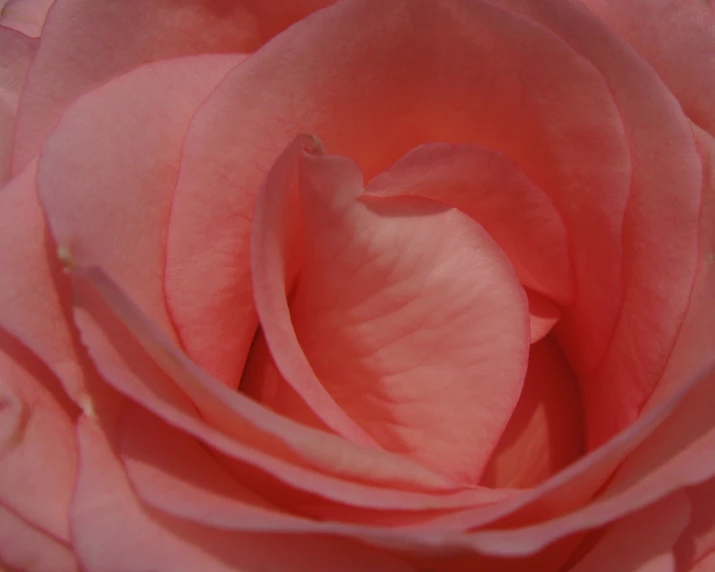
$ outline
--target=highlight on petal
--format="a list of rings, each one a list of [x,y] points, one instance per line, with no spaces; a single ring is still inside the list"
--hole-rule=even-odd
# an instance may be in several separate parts
[[[296,178],[279,171],[286,154],[279,160],[259,195],[255,225],[253,263],[257,306],[266,340],[283,378],[320,418],[323,411],[310,401],[310,383],[321,385],[349,416],[385,449],[407,454],[439,472],[464,482],[475,484],[521,393],[529,340],[526,297],[507,258],[478,224],[457,210],[417,197],[379,198],[363,194],[362,173],[350,160],[302,148],[298,141],[285,152],[296,156],[305,248],[300,276],[288,307],[283,271],[291,254],[280,247],[286,241],[281,204],[289,204]],[[270,405],[288,416],[295,413],[282,405],[280,389]]]
[[[102,264],[128,291],[140,305],[165,331],[173,333],[173,325],[166,309],[164,290],[165,234],[169,220],[171,198],[179,167],[182,142],[191,117],[200,104],[231,68],[243,60],[241,55],[213,55],[190,57],[149,64],[135,70],[81,98],[66,111],[60,124],[44,144],[37,175],[38,192],[58,247],[70,252],[77,264]]]
[[[27,71],[35,54],[37,47],[37,41],[19,32],[2,26],[2,12],[0,12],[0,188],[10,179],[12,151],[15,127],[15,122],[20,95]]]
[[[582,0],[583,4],[629,42],[656,70],[675,95],[692,121],[715,136],[715,110],[712,103],[712,95],[715,91],[715,14],[711,1],[704,0]]]
[[[326,570],[407,572],[406,566],[388,555],[349,540],[322,536],[254,534],[225,531],[170,517],[142,505],[135,496],[119,461],[114,455],[102,428],[83,416],[78,423],[78,439],[80,446],[80,464],[77,488],[72,507],[72,523],[74,546],[82,565],[89,570],[101,570],[109,562],[121,570],[179,569],[229,572],[237,569],[286,569],[309,572],[322,569]]]

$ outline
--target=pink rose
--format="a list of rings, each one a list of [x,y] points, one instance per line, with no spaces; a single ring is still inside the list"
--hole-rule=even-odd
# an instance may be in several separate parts
[[[715,570],[715,35],[712,4],[698,0],[433,0],[55,0],[0,0],[0,401],[0,561],[12,571],[171,571],[706,571]]]

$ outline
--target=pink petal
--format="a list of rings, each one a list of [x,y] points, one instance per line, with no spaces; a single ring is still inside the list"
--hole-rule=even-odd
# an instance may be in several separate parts
[[[715,136],[715,109],[712,102],[712,95],[715,91],[715,35],[712,30],[715,25],[715,11],[710,1],[696,0],[582,0],[585,5],[628,41],[653,66],[676,96],[691,120]]]
[[[47,228],[35,191],[36,162],[32,162],[28,169],[0,190],[0,243],[13,246],[0,249],[0,326],[21,342],[46,364],[59,379],[66,393],[79,405],[87,401],[87,376],[85,362],[70,325],[70,291],[55,254],[56,248]]]
[[[509,492],[475,488],[451,492],[444,479],[401,456],[374,449],[360,448],[335,436],[308,428],[277,415],[210,378],[174,347],[100,271],[75,269],[75,302],[80,305],[75,312],[75,318],[91,355],[105,379],[121,392],[142,404],[170,424],[200,439],[227,456],[237,460],[240,467],[257,467],[290,486],[347,504],[365,507],[400,508],[421,510],[489,503],[510,496]],[[127,334],[127,327],[171,379],[147,359],[141,346]],[[263,477],[254,484],[259,487],[267,480]]]
[[[127,2],[120,0],[57,0],[49,14],[42,35],[41,45],[29,75],[21,106],[13,164],[13,173],[20,172],[39,151],[43,141],[59,121],[62,113],[76,98],[108,81],[145,63],[182,56],[206,53],[235,53],[252,51],[280,29],[300,17],[326,4],[327,0],[309,0],[298,2],[264,2],[260,0],[239,3],[228,0],[189,0],[178,4],[172,0],[142,0]]]
[[[397,529],[400,524],[423,521],[431,514],[413,511],[375,510],[369,507],[354,508],[343,505],[334,506],[332,512],[316,510],[316,498],[303,495],[277,494],[274,486],[272,496],[259,496],[252,486],[250,473],[246,470],[234,471],[225,457],[208,450],[189,435],[171,427],[146,410],[130,405],[123,413],[119,429],[118,451],[137,494],[144,502],[169,514],[209,526],[255,532],[276,532],[329,533],[373,537],[400,537]],[[378,527],[354,525],[350,523],[374,524]]]
[[[76,447],[73,423],[79,409],[68,401],[51,372],[23,347],[8,335],[0,330],[0,466],[0,504],[38,529],[60,541],[69,542],[68,515],[76,471]]]
[[[596,370],[609,344],[620,306],[621,274],[621,229],[630,183],[630,165],[626,135],[618,110],[600,73],[552,32],[482,1],[462,2],[358,0],[338,3],[292,26],[232,72],[196,115],[187,136],[185,153],[172,211],[172,221],[183,221],[169,237],[169,270],[177,257],[183,269],[201,268],[192,296],[205,302],[207,328],[220,317],[221,332],[253,315],[253,308],[235,305],[244,298],[248,275],[246,245],[255,194],[274,160],[298,132],[315,132],[332,152],[355,159],[369,180],[418,145],[433,141],[479,144],[507,154],[551,198],[568,231],[579,290],[569,321],[583,370]],[[200,221],[200,241],[180,238],[193,221]],[[245,356],[246,347],[233,344],[230,348]]]
[[[558,0],[527,2],[520,0],[499,0],[500,4],[516,10],[550,28],[582,54],[604,75],[628,132],[633,169],[632,186],[623,228],[624,275],[623,306],[618,326],[612,332],[610,348],[604,360],[584,368],[583,356],[603,355],[593,350],[590,336],[575,336],[572,328],[564,327],[560,340],[582,381],[583,400],[586,405],[588,443],[591,448],[603,442],[637,417],[643,405],[661,378],[669,354],[683,318],[697,263],[696,235],[699,203],[700,171],[689,125],[676,101],[647,63],[635,56],[632,49],[577,2]],[[574,244],[576,257],[583,256],[581,249]],[[600,284],[600,275],[593,276],[593,285]]]
[[[524,383],[524,389],[514,412],[486,468],[481,484],[495,488],[527,488],[536,486],[583,455],[583,422],[579,395],[575,377],[553,339],[549,337],[531,346],[528,369]]]
[[[0,16],[0,187],[9,181],[15,121],[20,95],[26,74],[37,48],[37,42],[21,33],[2,26],[2,16]]]
[[[141,505],[134,495],[118,460],[113,455],[109,444],[100,427],[84,417],[79,421],[78,436],[80,447],[80,470],[76,494],[73,502],[72,526],[75,548],[84,567],[92,572],[106,570],[108,566],[125,571],[162,570],[199,570],[208,572],[242,570],[291,570],[311,572],[315,570],[394,571],[407,570],[406,566],[380,551],[347,540],[309,535],[245,534],[204,527],[191,522],[170,517]]]
[[[607,570],[611,572],[673,572],[675,561],[672,551],[673,546],[687,525],[690,506],[685,496],[681,493],[669,497],[615,523],[608,527],[593,549],[575,567],[568,569],[574,572],[601,572]]]
[[[527,288],[525,290],[528,298],[530,318],[530,340],[532,344],[536,343],[546,337],[557,324],[561,316],[561,309],[549,299]]]
[[[17,570],[25,572],[75,572],[80,569],[71,548],[64,543],[40,531],[0,504],[0,566],[7,565],[13,567],[9,570]]]
[[[40,37],[47,14],[55,0],[0,0],[0,26],[4,26],[8,28],[16,30],[31,38],[36,38]]]
[[[546,193],[532,182],[520,168],[505,155],[495,150],[475,145],[453,145],[431,143],[419,147],[397,161],[390,169],[379,175],[368,184],[366,192],[379,196],[415,195],[435,200],[459,209],[470,216],[482,226],[509,257],[523,285],[562,303],[570,302],[572,295],[572,272],[568,249],[568,240],[563,221]]]
[[[688,572],[712,572],[715,568],[715,551],[712,551],[705,556],[700,560],[692,567],[688,569]]]
[[[318,416],[327,423],[320,405],[310,402],[311,385],[324,387],[340,407],[386,449],[405,453],[438,471],[465,482],[476,482],[518,399],[525,371],[528,342],[525,295],[508,260],[480,226],[460,212],[420,198],[376,198],[364,195],[361,171],[346,158],[323,156],[293,144],[286,153],[297,154],[305,244],[304,265],[288,312],[283,273],[288,254],[275,248],[284,241],[282,204],[290,204],[291,175],[278,172],[287,155],[278,160],[259,196],[254,231],[254,291],[263,329],[279,371]],[[273,403],[281,412],[292,414],[280,406],[280,390]]]
[[[39,165],[38,178],[39,192],[55,238],[60,248],[80,263],[100,263],[121,282],[149,315],[167,331],[174,331],[164,300],[165,235],[169,217],[172,193],[179,167],[182,141],[189,121],[198,106],[230,69],[241,61],[242,56],[214,55],[189,57],[146,65],[79,99],[64,115],[59,127],[46,141]]]
[[[678,569],[688,570],[694,563],[700,560],[715,549],[715,477],[699,485],[685,490],[691,505],[691,515],[688,527],[681,536],[676,547],[676,551],[678,563]]]

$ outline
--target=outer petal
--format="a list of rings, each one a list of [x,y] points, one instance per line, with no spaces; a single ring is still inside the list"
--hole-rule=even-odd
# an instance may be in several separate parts
[[[0,187],[5,184],[10,177],[10,169],[15,121],[20,95],[27,71],[34,56],[37,48],[37,41],[30,38],[19,32],[2,26],[2,17],[0,17]]]
[[[164,300],[165,236],[184,134],[192,114],[229,69],[242,60],[242,56],[212,55],[185,58],[150,64],[134,71],[83,97],[66,112],[59,127],[44,144],[36,182],[55,238],[61,250],[68,253],[78,262],[100,263],[128,289],[144,309],[165,331],[172,332],[173,328]]]
[[[45,363],[60,380],[67,394],[79,404],[87,401],[87,375],[83,358],[70,325],[70,292],[55,255],[56,248],[47,228],[44,217],[37,199],[34,185],[36,161],[0,191],[0,243],[11,246],[0,249],[0,318],[0,326],[21,342]]]
[[[432,141],[481,144],[509,155],[551,198],[564,218],[576,256],[574,260],[580,290],[571,319],[577,326],[572,337],[584,348],[583,357],[595,370],[609,343],[620,303],[620,233],[630,181],[626,136],[616,108],[600,74],[556,36],[540,26],[484,2],[380,1],[341,2],[309,17],[277,37],[231,74],[200,110],[189,131],[172,213],[177,232],[169,231],[168,269],[201,267],[203,282],[197,281],[194,298],[204,300],[206,327],[221,323],[221,337],[228,339],[228,329],[252,316],[253,308],[236,305],[236,292],[245,289],[249,272],[246,246],[257,188],[278,154],[299,132],[314,132],[332,152],[354,158],[369,180],[417,145]],[[183,230],[199,219],[201,232],[186,238]],[[233,343],[229,349],[245,355],[246,347]],[[208,200],[204,188],[213,190]]]
[[[190,0],[178,3],[172,0],[110,0],[99,2],[92,0],[58,0],[50,12],[43,30],[41,47],[29,75],[21,106],[12,171],[17,174],[37,154],[43,141],[57,123],[63,111],[80,95],[144,63],[180,56],[207,53],[237,53],[253,51],[270,37],[304,15],[327,4],[330,0],[314,0],[267,2],[260,0],[237,2],[230,0]]]
[[[79,410],[62,393],[56,378],[25,349],[8,335],[0,332],[0,467],[0,504],[41,531],[62,542],[69,542],[68,513],[76,471],[76,444],[74,439],[73,420]]]
[[[253,263],[256,302],[266,340],[285,379],[323,421],[324,410],[310,402],[309,379],[325,388],[345,412],[386,449],[405,453],[437,471],[464,482],[476,482],[520,395],[528,351],[527,300],[509,261],[481,227],[459,211],[416,197],[385,198],[363,195],[362,173],[352,161],[293,144],[287,151],[297,163],[305,243],[304,262],[288,309],[284,272],[289,254],[274,248],[286,242],[281,204],[290,205],[291,178],[279,172],[287,158],[284,154],[269,175],[259,197],[254,230]],[[269,405],[289,415],[295,414],[280,389]]]
[[[687,525],[690,508],[687,498],[681,493],[669,497],[621,520],[608,527],[594,547],[579,563],[569,570],[573,572],[600,572],[606,570],[614,572],[673,572],[675,563],[673,547],[680,535]]]
[[[715,91],[715,8],[711,2],[699,0],[581,0],[585,5],[633,45],[655,68],[678,99],[691,120],[715,136],[715,109],[712,102],[712,95]]]
[[[683,317],[698,261],[696,245],[700,189],[700,168],[690,128],[677,102],[648,65],[580,4],[566,0],[498,0],[500,4],[520,12],[550,28],[597,67],[607,81],[628,132],[632,157],[633,173],[630,195],[623,228],[624,294],[621,316],[612,336],[609,350],[597,369],[585,368],[571,328],[563,328],[560,340],[582,381],[582,395],[586,405],[588,443],[591,447],[600,444],[637,417],[644,403],[660,380]],[[581,348],[593,358],[589,337],[575,339],[588,343]]]
[[[40,531],[0,504],[0,566],[6,565],[11,566],[10,571],[17,570],[24,572],[75,572],[79,570],[77,561],[70,547],[54,538]]]
[[[101,428],[83,416],[78,427],[81,461],[77,490],[73,503],[72,524],[74,544],[82,565],[90,572],[101,572],[110,567],[129,572],[146,570],[207,571],[261,570],[281,572],[287,569],[299,571],[340,570],[400,572],[406,569],[404,565],[376,550],[344,540],[315,536],[255,535],[220,531],[170,517],[143,507],[135,497],[119,462],[114,456]]]
[[[36,38],[40,36],[48,12],[55,0],[0,0],[0,25],[16,30],[29,37]]]

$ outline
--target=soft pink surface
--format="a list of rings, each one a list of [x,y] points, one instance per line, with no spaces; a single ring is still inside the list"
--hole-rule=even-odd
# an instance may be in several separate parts
[[[0,0],[0,26],[4,26],[18,31],[29,37],[34,38],[40,37],[43,26],[48,12],[55,0]]]
[[[715,477],[699,485],[685,490],[691,505],[691,515],[688,527],[683,533],[676,546],[676,554],[679,567],[685,570],[700,560],[715,549],[715,524],[713,516],[715,512]]]
[[[505,153],[551,198],[567,229],[578,295],[558,328],[570,361],[583,381],[588,441],[593,448],[633,420],[657,382],[684,311],[695,267],[699,172],[689,127],[671,96],[649,68],[582,7],[558,11],[553,3],[541,3],[544,18],[598,64],[598,70],[548,29],[484,3],[434,2],[426,0],[406,3],[348,2],[335,5],[296,24],[231,73],[196,115],[188,134],[182,168],[175,194],[169,238],[169,274],[175,259],[185,269],[195,264],[203,269],[192,290],[211,316],[223,315],[215,334],[229,342],[225,351],[246,355],[245,338],[237,339],[230,326],[252,317],[253,308],[236,302],[246,289],[246,245],[254,197],[264,172],[298,131],[316,132],[332,152],[355,158],[369,180],[415,146],[432,140],[481,144]],[[204,188],[215,189],[207,201]],[[626,305],[619,314],[623,292]]]
[[[326,0],[290,0],[234,2],[230,0],[187,0],[178,4],[173,0],[102,0],[57,0],[48,15],[37,57],[31,69],[22,99],[13,158],[13,172],[18,174],[39,151],[42,142],[55,126],[66,108],[79,96],[144,63],[180,56],[207,53],[233,53],[252,52],[285,26],[330,2]]]
[[[68,253],[80,264],[99,264],[119,282],[154,322],[165,331],[175,334],[166,306],[164,281],[165,243],[172,193],[179,167],[182,142],[189,122],[196,108],[230,69],[242,61],[242,55],[208,55],[182,58],[145,65],[82,97],[65,113],[59,126],[44,144],[37,179],[38,190],[59,248]]]
[[[535,486],[575,461],[583,454],[584,444],[583,420],[576,380],[561,352],[551,336],[531,346],[528,369],[524,382],[524,388],[513,414],[486,468],[481,485],[497,488],[527,488]]]
[[[715,6],[708,0],[581,0],[585,5],[608,24],[614,31],[622,35],[658,72],[684,108],[690,119],[715,136],[715,107],[712,102],[715,90]]]
[[[20,95],[26,74],[37,48],[37,41],[19,32],[3,26],[0,17],[0,186],[4,185],[10,177],[10,171],[15,121]]]
[[[576,301],[573,338],[581,336],[595,364],[608,344],[620,301],[620,228],[630,180],[626,138],[618,113],[599,73],[549,31],[481,2],[369,2],[342,2],[296,24],[227,76],[222,85],[199,110],[188,133],[181,173],[175,195],[169,239],[168,273],[177,259],[183,268],[200,267],[193,298],[204,300],[207,321],[220,314],[216,335],[230,342],[236,338],[228,326],[242,323],[252,310],[237,306],[235,292],[244,290],[248,274],[246,244],[255,194],[267,169],[297,132],[315,132],[332,152],[354,158],[369,180],[418,144],[434,141],[478,143],[508,154],[552,199],[565,220],[582,292]],[[226,351],[246,352],[243,345],[231,344]],[[518,49],[511,42],[520,37]],[[212,188],[209,198],[202,190]]]
[[[673,572],[675,563],[673,546],[687,525],[691,506],[684,494],[678,493],[648,507],[632,514],[609,526],[591,551],[576,565],[569,570],[573,572],[601,572],[607,570],[611,572]]]
[[[351,160],[298,150],[300,209],[303,220],[303,266],[288,309],[281,277],[287,256],[274,257],[267,245],[282,243],[282,229],[269,226],[282,223],[275,201],[262,196],[280,194],[278,200],[288,205],[289,195],[269,185],[282,183],[269,174],[261,195],[255,223],[254,267],[256,302],[266,338],[285,380],[310,404],[295,377],[303,375],[298,369],[299,352],[304,354],[321,387],[325,387],[339,406],[384,448],[408,454],[428,466],[462,482],[475,484],[518,399],[526,366],[529,340],[526,297],[508,260],[480,226],[459,211],[417,197],[375,198],[363,194],[362,173]],[[292,391],[286,399],[280,388],[269,405],[281,412],[292,415]],[[299,345],[287,341],[291,328]],[[280,276],[269,267],[279,265]],[[319,407],[314,407],[314,416],[323,413]]]
[[[81,459],[76,493],[72,505],[71,523],[75,549],[81,563],[89,570],[104,570],[110,561],[115,569],[132,570],[170,569],[174,570],[233,571],[237,569],[290,570],[303,571],[326,570],[406,572],[407,566],[387,555],[347,540],[331,537],[239,533],[208,528],[192,522],[174,518],[147,508],[136,499],[120,463],[114,455],[101,428],[88,418],[82,417],[77,428]]]
[[[0,229],[3,243],[13,247],[0,249],[0,264],[4,271],[0,273],[0,312],[2,328],[22,343],[47,365],[59,379],[66,393],[78,404],[86,399],[86,370],[70,326],[70,293],[66,280],[62,275],[59,262],[55,257],[56,247],[50,235],[36,195],[34,180],[37,162],[33,162],[25,171],[0,190]]]
[[[586,417],[588,443],[590,447],[600,444],[637,417],[641,408],[661,379],[668,354],[682,321],[697,263],[696,242],[700,192],[700,170],[694,148],[691,130],[677,102],[650,67],[580,4],[560,1],[499,0],[499,4],[517,11],[551,29],[596,67],[606,81],[627,133],[631,160],[630,191],[622,229],[623,263],[623,304],[617,324],[607,338],[610,342],[607,353],[593,352],[599,346],[591,334],[576,337],[572,328],[563,328],[559,339],[580,378]],[[602,275],[595,274],[593,284],[603,288]],[[573,250],[575,257],[586,255],[579,250]]]
[[[482,226],[505,253],[515,268],[520,281],[525,286],[563,304],[569,303],[573,296],[573,278],[566,230],[561,217],[547,194],[530,180],[517,164],[500,152],[476,145],[452,145],[431,143],[416,148],[400,159],[386,171],[369,182],[366,190],[368,194],[379,196],[421,196],[455,207],[470,216]]]
[[[79,565],[71,547],[34,527],[15,513],[0,505],[0,566],[7,565],[14,568],[11,569],[32,572],[54,572],[58,570],[65,572],[72,572],[79,571]]]
[[[712,551],[705,556],[688,569],[688,572],[712,572],[715,568],[715,551]]]

